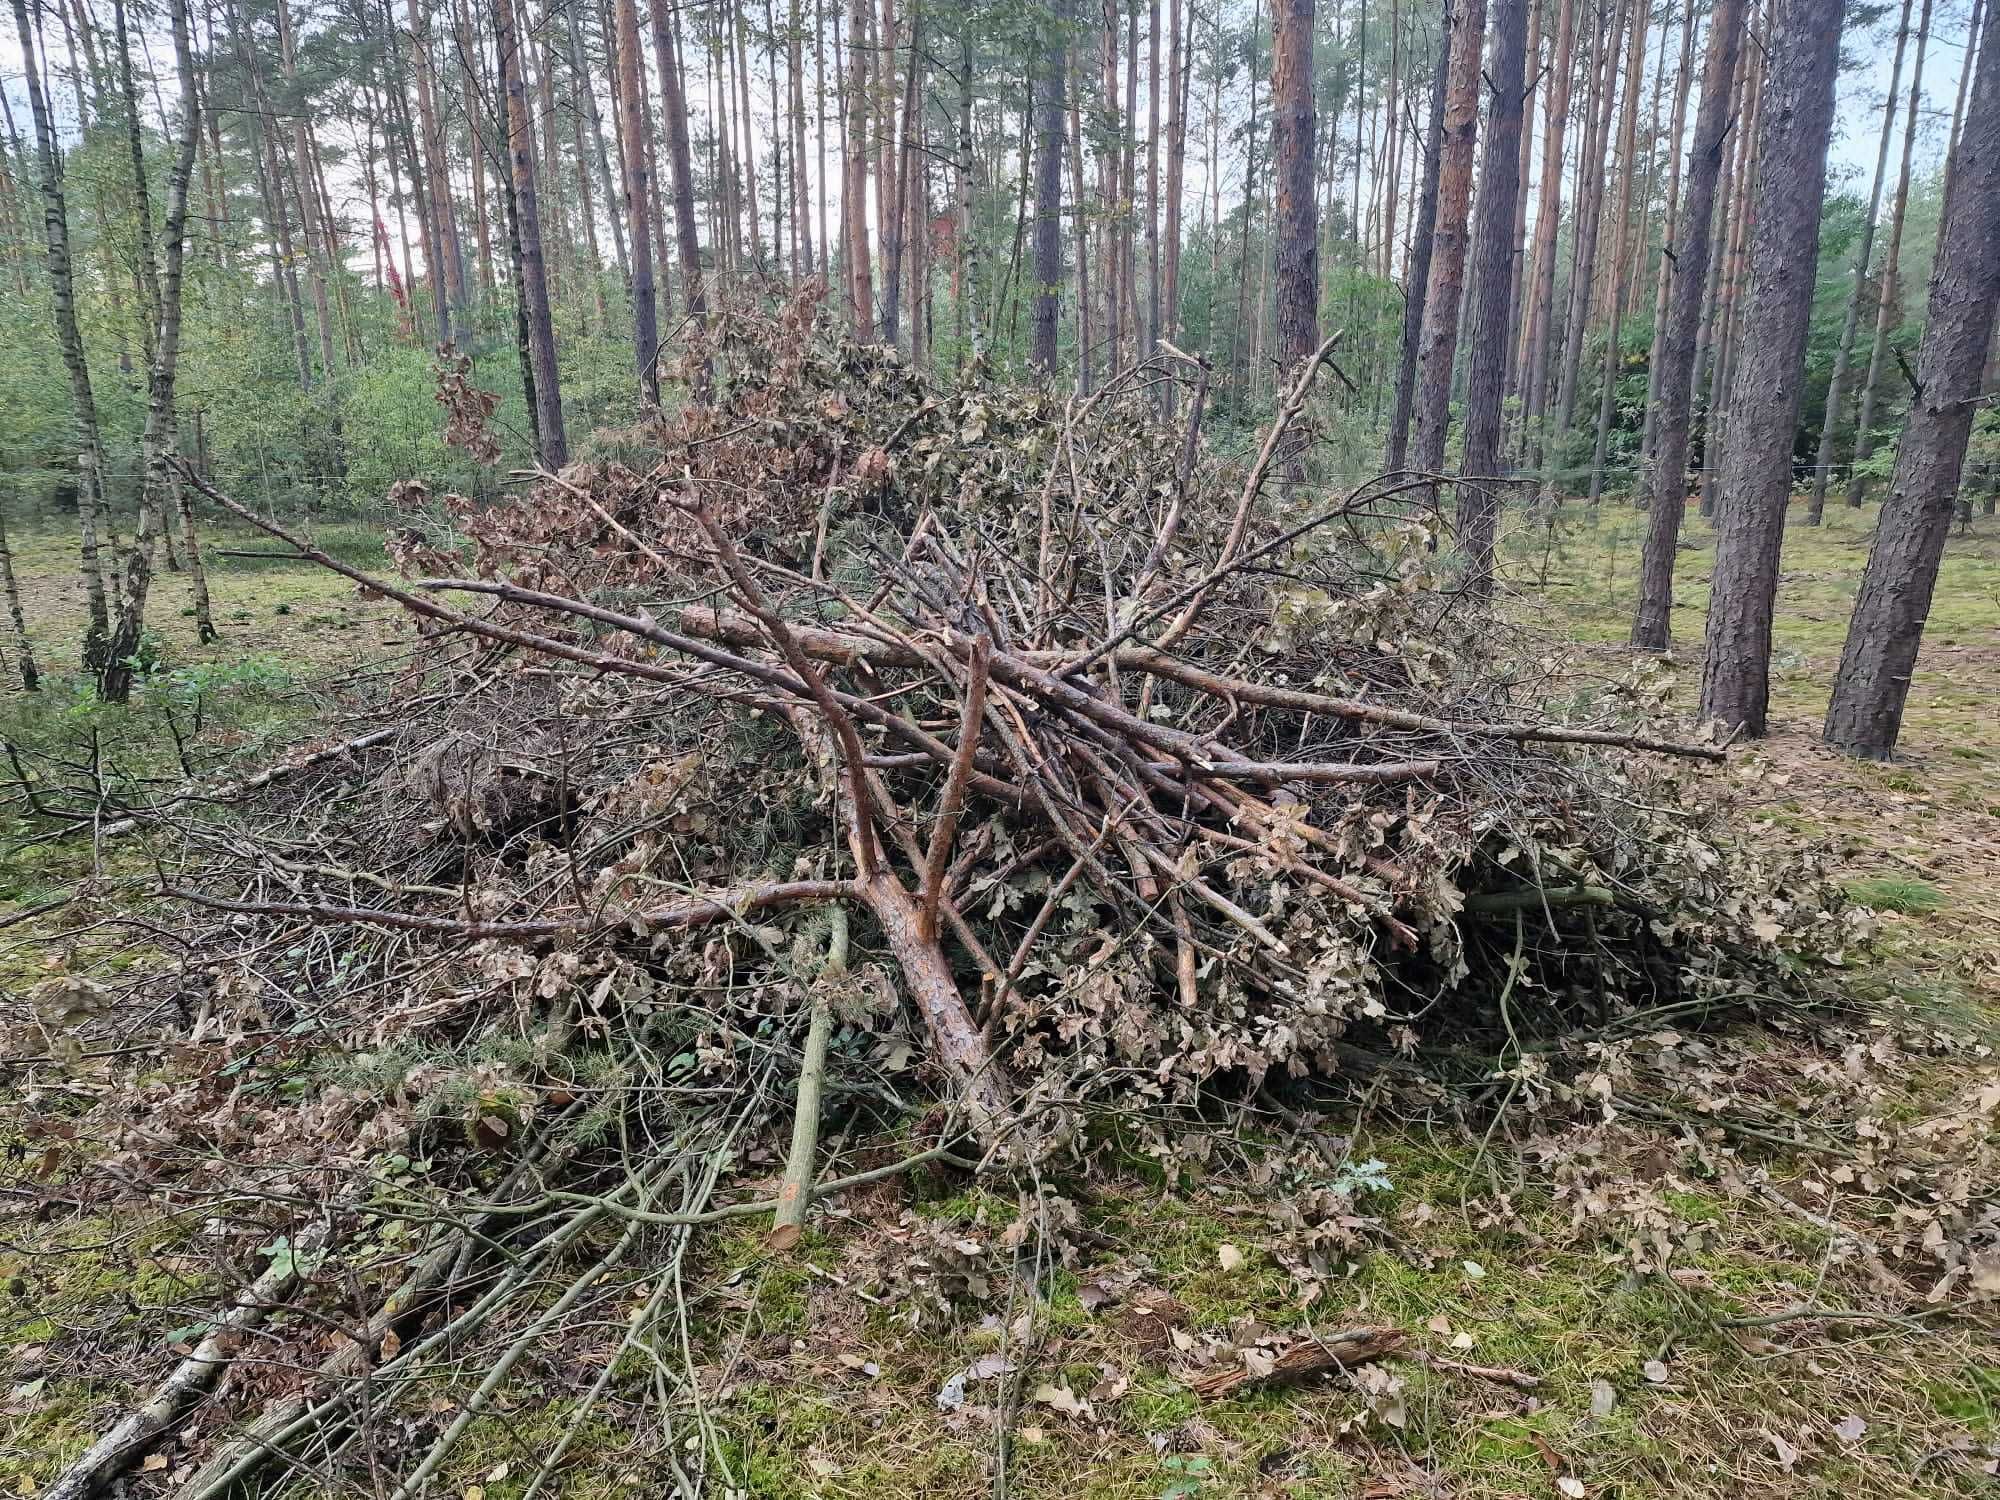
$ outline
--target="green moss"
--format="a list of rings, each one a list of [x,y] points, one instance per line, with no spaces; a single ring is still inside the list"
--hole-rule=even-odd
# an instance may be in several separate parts
[[[1925,1392],[1932,1406],[1940,1415],[1971,1427],[1981,1438],[1989,1438],[2000,1432],[2000,1365],[1969,1364],[1954,1374],[1925,1383]]]

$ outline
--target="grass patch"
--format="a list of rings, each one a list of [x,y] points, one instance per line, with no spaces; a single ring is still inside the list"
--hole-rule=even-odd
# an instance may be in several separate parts
[[[1878,910],[1909,914],[1925,914],[1942,909],[1948,902],[1945,893],[1928,882],[1910,877],[1888,876],[1849,881],[1845,889],[1850,898],[1861,904]]]

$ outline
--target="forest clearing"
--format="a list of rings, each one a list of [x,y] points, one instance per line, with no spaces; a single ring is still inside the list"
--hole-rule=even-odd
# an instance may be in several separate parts
[[[1963,1496],[2000,1486],[2000,6],[1985,0],[1054,0],[648,0],[14,0],[0,70],[0,1331],[0,1492],[45,1498],[685,1496],[1518,1497]]]

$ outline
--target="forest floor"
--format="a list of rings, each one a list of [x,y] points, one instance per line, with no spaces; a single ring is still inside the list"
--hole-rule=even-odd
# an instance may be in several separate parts
[[[1218,1161],[1205,1180],[1168,1195],[1143,1172],[1066,1187],[1098,1252],[1043,1277],[1046,1299],[1029,1308],[1006,1296],[941,1324],[886,1288],[908,1285],[912,1241],[990,1251],[1018,1210],[1010,1196],[913,1180],[847,1196],[794,1251],[772,1254],[756,1222],[714,1232],[690,1281],[716,1331],[703,1398],[734,1455],[736,1489],[759,1496],[1329,1497],[1968,1495],[1993,1492],[2000,1439],[2000,1313],[1992,1296],[1900,1277],[1866,1253],[1886,1221],[1840,1160],[1774,1140],[1739,1142],[1744,1174],[1714,1172],[1692,1142],[1717,1138],[1698,1122],[1504,1143],[1370,1101],[1321,1121],[1375,1183],[1342,1273],[1310,1295],[1273,1251],[1273,1207],[1289,1189]],[[1872,510],[1789,532],[1777,624],[1773,735],[1730,761],[1771,839],[1832,841],[1849,891],[1883,913],[1881,937],[1848,986],[1876,1008],[1839,1049],[1822,1034],[1758,1035],[1732,1054],[1768,1083],[1839,1069],[1866,1071],[1869,1111],[1825,1126],[1864,1156],[1872,1117],[1918,1130],[2000,1104],[2000,526],[1986,517],[1951,543],[1896,763],[1854,764],[1818,748],[1819,723],[1866,549]],[[32,1494],[135,1394],[114,1378],[69,1379],[42,1360],[58,1336],[176,1338],[215,1294],[181,1280],[167,1248],[134,1280],[85,1247],[132,1231],[0,1216],[0,1390],[0,1492]],[[255,764],[271,744],[310,732],[308,681],[392,654],[409,628],[339,579],[285,562],[218,557],[210,574],[222,642],[197,648],[180,579],[162,577],[156,612],[166,668],[208,695],[211,744]],[[1504,557],[1524,615],[1565,620],[1589,660],[1621,669],[1643,518],[1611,503],[1509,534]],[[1394,1323],[1434,1357],[1534,1375],[1532,1390],[1433,1363],[1399,1362],[1391,1386],[1331,1384],[1202,1401],[1181,1374],[1182,1355],[1211,1334],[1253,1344],[1259,1330]],[[537,1349],[454,1454],[436,1494],[511,1500],[564,1431],[616,1338],[610,1329],[591,1347]],[[61,660],[81,618],[67,536],[16,537],[16,561],[45,667]],[[665,1493],[657,1472],[605,1420],[593,1415],[563,1472],[562,1494]],[[1711,535],[1691,517],[1668,672],[1681,705],[1693,698]],[[171,768],[173,739],[155,719],[61,699],[32,713]],[[76,840],[0,860],[0,921],[80,874],[89,854]],[[0,936],[0,984],[36,972],[39,945],[92,946],[49,915]],[[144,962],[120,930],[100,940],[105,964]],[[373,549],[359,526],[321,537],[359,561]],[[1965,1213],[1993,1213],[1994,1183],[1969,1185]],[[17,1158],[0,1175],[10,1196],[29,1181]],[[18,694],[0,722],[23,721]]]

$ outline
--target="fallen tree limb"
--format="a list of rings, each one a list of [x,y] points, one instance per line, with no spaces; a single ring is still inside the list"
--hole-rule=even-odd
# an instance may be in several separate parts
[[[1270,1366],[1256,1374],[1244,1363],[1213,1370],[1191,1382],[1191,1389],[1206,1402],[1224,1399],[1245,1389],[1297,1384],[1323,1375],[1345,1371],[1401,1353],[1408,1340],[1403,1330],[1392,1326],[1366,1325],[1348,1328],[1330,1335],[1304,1337],[1275,1356]]]
[[[316,1225],[302,1234],[289,1255],[275,1257],[270,1267],[238,1295],[189,1355],[182,1359],[157,1390],[72,1462],[44,1493],[44,1500],[88,1500],[122,1474],[139,1454],[174,1426],[233,1360],[238,1344],[285,1301],[300,1280],[300,1265],[309,1262],[323,1242],[326,1229]]]

